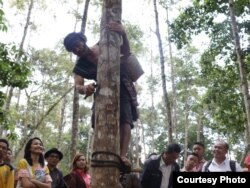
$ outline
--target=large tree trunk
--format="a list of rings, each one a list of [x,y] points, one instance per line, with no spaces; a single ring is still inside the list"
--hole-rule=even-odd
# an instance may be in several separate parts
[[[73,159],[76,154],[77,150],[76,151],[77,145],[78,132],[79,116],[79,94],[76,90],[76,87],[74,90],[73,107],[73,114],[72,127],[71,144],[71,149],[70,153],[71,157],[71,161],[73,161]],[[81,29],[81,33],[84,34],[85,34],[85,30],[87,18],[88,8],[90,0],[86,0],[82,18]],[[76,18],[76,22],[74,30],[76,29],[77,20]]]
[[[109,32],[103,27],[111,21],[121,21],[121,0],[112,0],[114,1],[104,0],[103,5],[101,25],[100,53],[98,64],[97,82],[98,86],[96,93],[95,108],[95,125],[93,149],[91,164],[91,168],[92,188],[121,188],[121,185],[119,181],[120,171],[117,167],[119,164],[119,142],[119,117],[120,101],[119,99],[120,89],[120,36],[114,32]]]
[[[172,143],[173,142],[172,129],[172,121],[171,108],[170,103],[166,86],[166,82],[165,67],[165,63],[163,50],[161,37],[159,27],[158,12],[157,7],[156,0],[153,1],[154,5],[154,7],[156,26],[156,35],[157,35],[159,51],[160,55],[161,73],[162,82],[163,96],[164,101],[167,113],[167,119],[168,125],[167,123],[168,137],[168,143]]]
[[[244,63],[244,59],[240,43],[240,40],[238,32],[236,19],[234,9],[234,0],[229,0],[229,4],[231,20],[231,24],[234,37],[235,47],[236,52],[237,56],[237,61],[239,66],[241,83],[242,92],[244,97],[244,102],[246,111],[247,121],[247,126],[248,124],[246,131],[248,132],[247,135],[249,135],[250,127],[250,100],[248,84],[247,77],[247,70],[246,72],[247,67],[245,61]],[[250,138],[247,138],[247,142],[249,142],[245,145],[249,145],[250,143]]]

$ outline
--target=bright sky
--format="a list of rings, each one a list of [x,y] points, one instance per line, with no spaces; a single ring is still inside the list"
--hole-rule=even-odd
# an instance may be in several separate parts
[[[66,35],[74,30],[75,19],[70,12],[76,9],[75,1],[73,1],[69,4],[58,3],[58,0],[43,0],[46,1],[49,7],[44,11],[38,8],[36,4],[32,12],[31,21],[35,23],[37,27],[36,31],[28,32],[24,47],[26,49],[28,45],[29,45],[37,49],[48,48],[53,49],[58,42],[63,39]],[[155,30],[155,20],[154,16],[153,3],[147,4],[151,1],[139,0],[123,0],[122,11],[122,19],[128,21],[132,24],[139,25],[142,30],[145,34],[144,35],[143,43],[148,47],[148,49],[152,48],[152,55],[158,55],[158,44],[156,36],[154,32]],[[7,43],[14,42],[18,44],[20,43],[22,38],[24,25],[26,18],[27,11],[23,14],[17,14],[15,10],[10,8],[8,2],[4,1],[4,8],[5,16],[8,20],[9,30],[7,33],[1,33],[1,41]],[[151,100],[147,86],[145,83],[147,77],[150,73],[149,65],[150,59],[150,55],[149,53],[144,57],[139,57],[140,60],[145,71],[145,74],[139,79],[138,83],[142,87],[144,92],[139,99],[140,104],[146,104]],[[166,34],[166,11],[159,6],[158,5],[159,14],[160,30],[163,42],[165,42]],[[101,12],[101,8],[98,10],[91,5],[89,5],[88,20],[96,18]],[[89,29],[86,29],[86,34],[88,38],[88,44],[93,45],[98,39],[94,38]],[[159,83],[159,90],[155,99],[155,105],[161,98],[160,96],[162,92],[161,83]],[[178,12],[172,10],[169,14],[170,19],[177,16]],[[79,12],[83,12],[84,4],[79,7]],[[154,73],[159,75],[159,69],[154,68]],[[76,30],[80,31],[80,23],[79,23]],[[197,40],[197,42],[205,42],[202,40]],[[188,0],[186,0],[186,4],[187,6]],[[169,48],[165,46],[166,50]]]
[[[75,19],[70,12],[76,9],[76,4],[74,0],[69,4],[58,3],[58,0],[43,0],[46,1],[48,6],[45,11],[35,5],[31,17],[31,21],[37,25],[36,31],[28,32],[25,42],[24,48],[27,49],[28,44],[36,49],[49,48],[53,49],[58,42],[63,39],[66,35],[74,30]],[[131,0],[127,1],[123,0],[122,11],[122,19],[126,20],[133,24],[139,25],[144,33],[144,38],[142,38],[144,45],[152,49],[153,56],[158,55],[158,44],[156,36],[154,32],[155,30],[155,22],[153,6],[153,2],[142,0]],[[16,13],[15,9],[10,9],[8,1],[4,1],[4,7],[5,15],[8,21],[9,29],[8,33],[1,33],[1,40],[6,43],[14,42],[18,44],[21,42],[24,24],[26,19],[27,9],[24,14]],[[145,71],[145,74],[137,82],[145,88],[146,75],[150,75],[150,52],[145,52],[148,54],[143,54],[142,57],[138,57],[142,64]],[[165,40],[166,36],[166,12],[162,7],[158,6],[160,27],[163,43],[167,44]],[[94,19],[98,17],[98,14],[101,14],[101,6],[98,10],[91,5],[89,5],[88,20]],[[88,45],[93,45],[99,39],[94,37],[90,30],[86,29],[86,34],[88,38]],[[177,10],[170,10],[169,16],[171,20],[178,15]],[[202,46],[204,42],[204,36],[200,41],[200,36],[196,42],[198,46]],[[149,96],[145,95],[143,98],[144,101],[150,101]],[[79,13],[83,12],[84,4],[79,7]],[[160,72],[159,67],[154,69],[155,72]],[[79,23],[76,30],[80,31],[80,23]],[[168,47],[164,45],[164,50],[167,51]],[[170,70],[166,68],[166,72]],[[148,90],[148,87],[143,89]],[[161,89],[158,90],[161,94]],[[187,6],[188,1],[186,1]]]

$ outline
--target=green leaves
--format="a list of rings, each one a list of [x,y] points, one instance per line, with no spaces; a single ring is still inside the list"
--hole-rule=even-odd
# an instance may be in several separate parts
[[[0,43],[0,86],[8,86],[17,87],[21,89],[25,88],[27,87],[29,82],[27,78],[30,73],[29,64],[27,60],[27,56],[23,53],[21,51],[21,53],[17,50],[15,45],[9,46],[6,45],[2,43]]]

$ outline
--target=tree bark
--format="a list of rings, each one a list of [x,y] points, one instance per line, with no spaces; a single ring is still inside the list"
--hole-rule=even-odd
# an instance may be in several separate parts
[[[98,85],[96,93],[95,106],[95,125],[94,136],[93,151],[91,165],[92,188],[121,188],[121,185],[119,181],[120,171],[114,164],[119,164],[119,153],[120,148],[119,135],[119,116],[120,102],[119,98],[120,92],[120,36],[114,32],[109,32],[103,27],[111,21],[116,22],[121,22],[121,0],[104,0],[103,3],[101,26],[100,53],[98,62],[97,83]]]
[[[241,47],[239,35],[237,27],[237,24],[234,9],[234,0],[229,0],[229,5],[231,21],[231,25],[233,33],[235,45],[236,54],[237,56],[237,60],[239,67],[240,73],[241,87],[244,98],[244,102],[246,111],[247,121],[247,127],[246,131],[248,132],[247,135],[249,135],[250,127],[250,100],[248,84],[247,77],[247,70],[246,72],[247,67],[246,63],[245,63]],[[247,138],[247,142],[249,142],[245,145],[249,145],[250,143],[250,138]]]
[[[168,143],[172,143],[173,142],[172,129],[172,121],[171,108],[169,99],[166,84],[165,66],[165,62],[163,50],[161,37],[159,27],[158,12],[157,7],[156,0],[153,1],[154,5],[154,7],[156,26],[156,35],[157,35],[159,51],[160,55],[161,73],[162,83],[163,95],[163,99],[165,104],[167,115],[167,125],[168,135]]]

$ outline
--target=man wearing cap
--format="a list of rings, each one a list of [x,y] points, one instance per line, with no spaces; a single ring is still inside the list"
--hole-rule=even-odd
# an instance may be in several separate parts
[[[50,188],[60,188],[64,187],[63,175],[61,171],[57,168],[58,163],[60,162],[63,157],[62,151],[61,153],[57,148],[53,148],[49,150],[45,153],[45,158],[48,163],[47,165],[49,169],[51,178],[52,178],[52,187]]]

